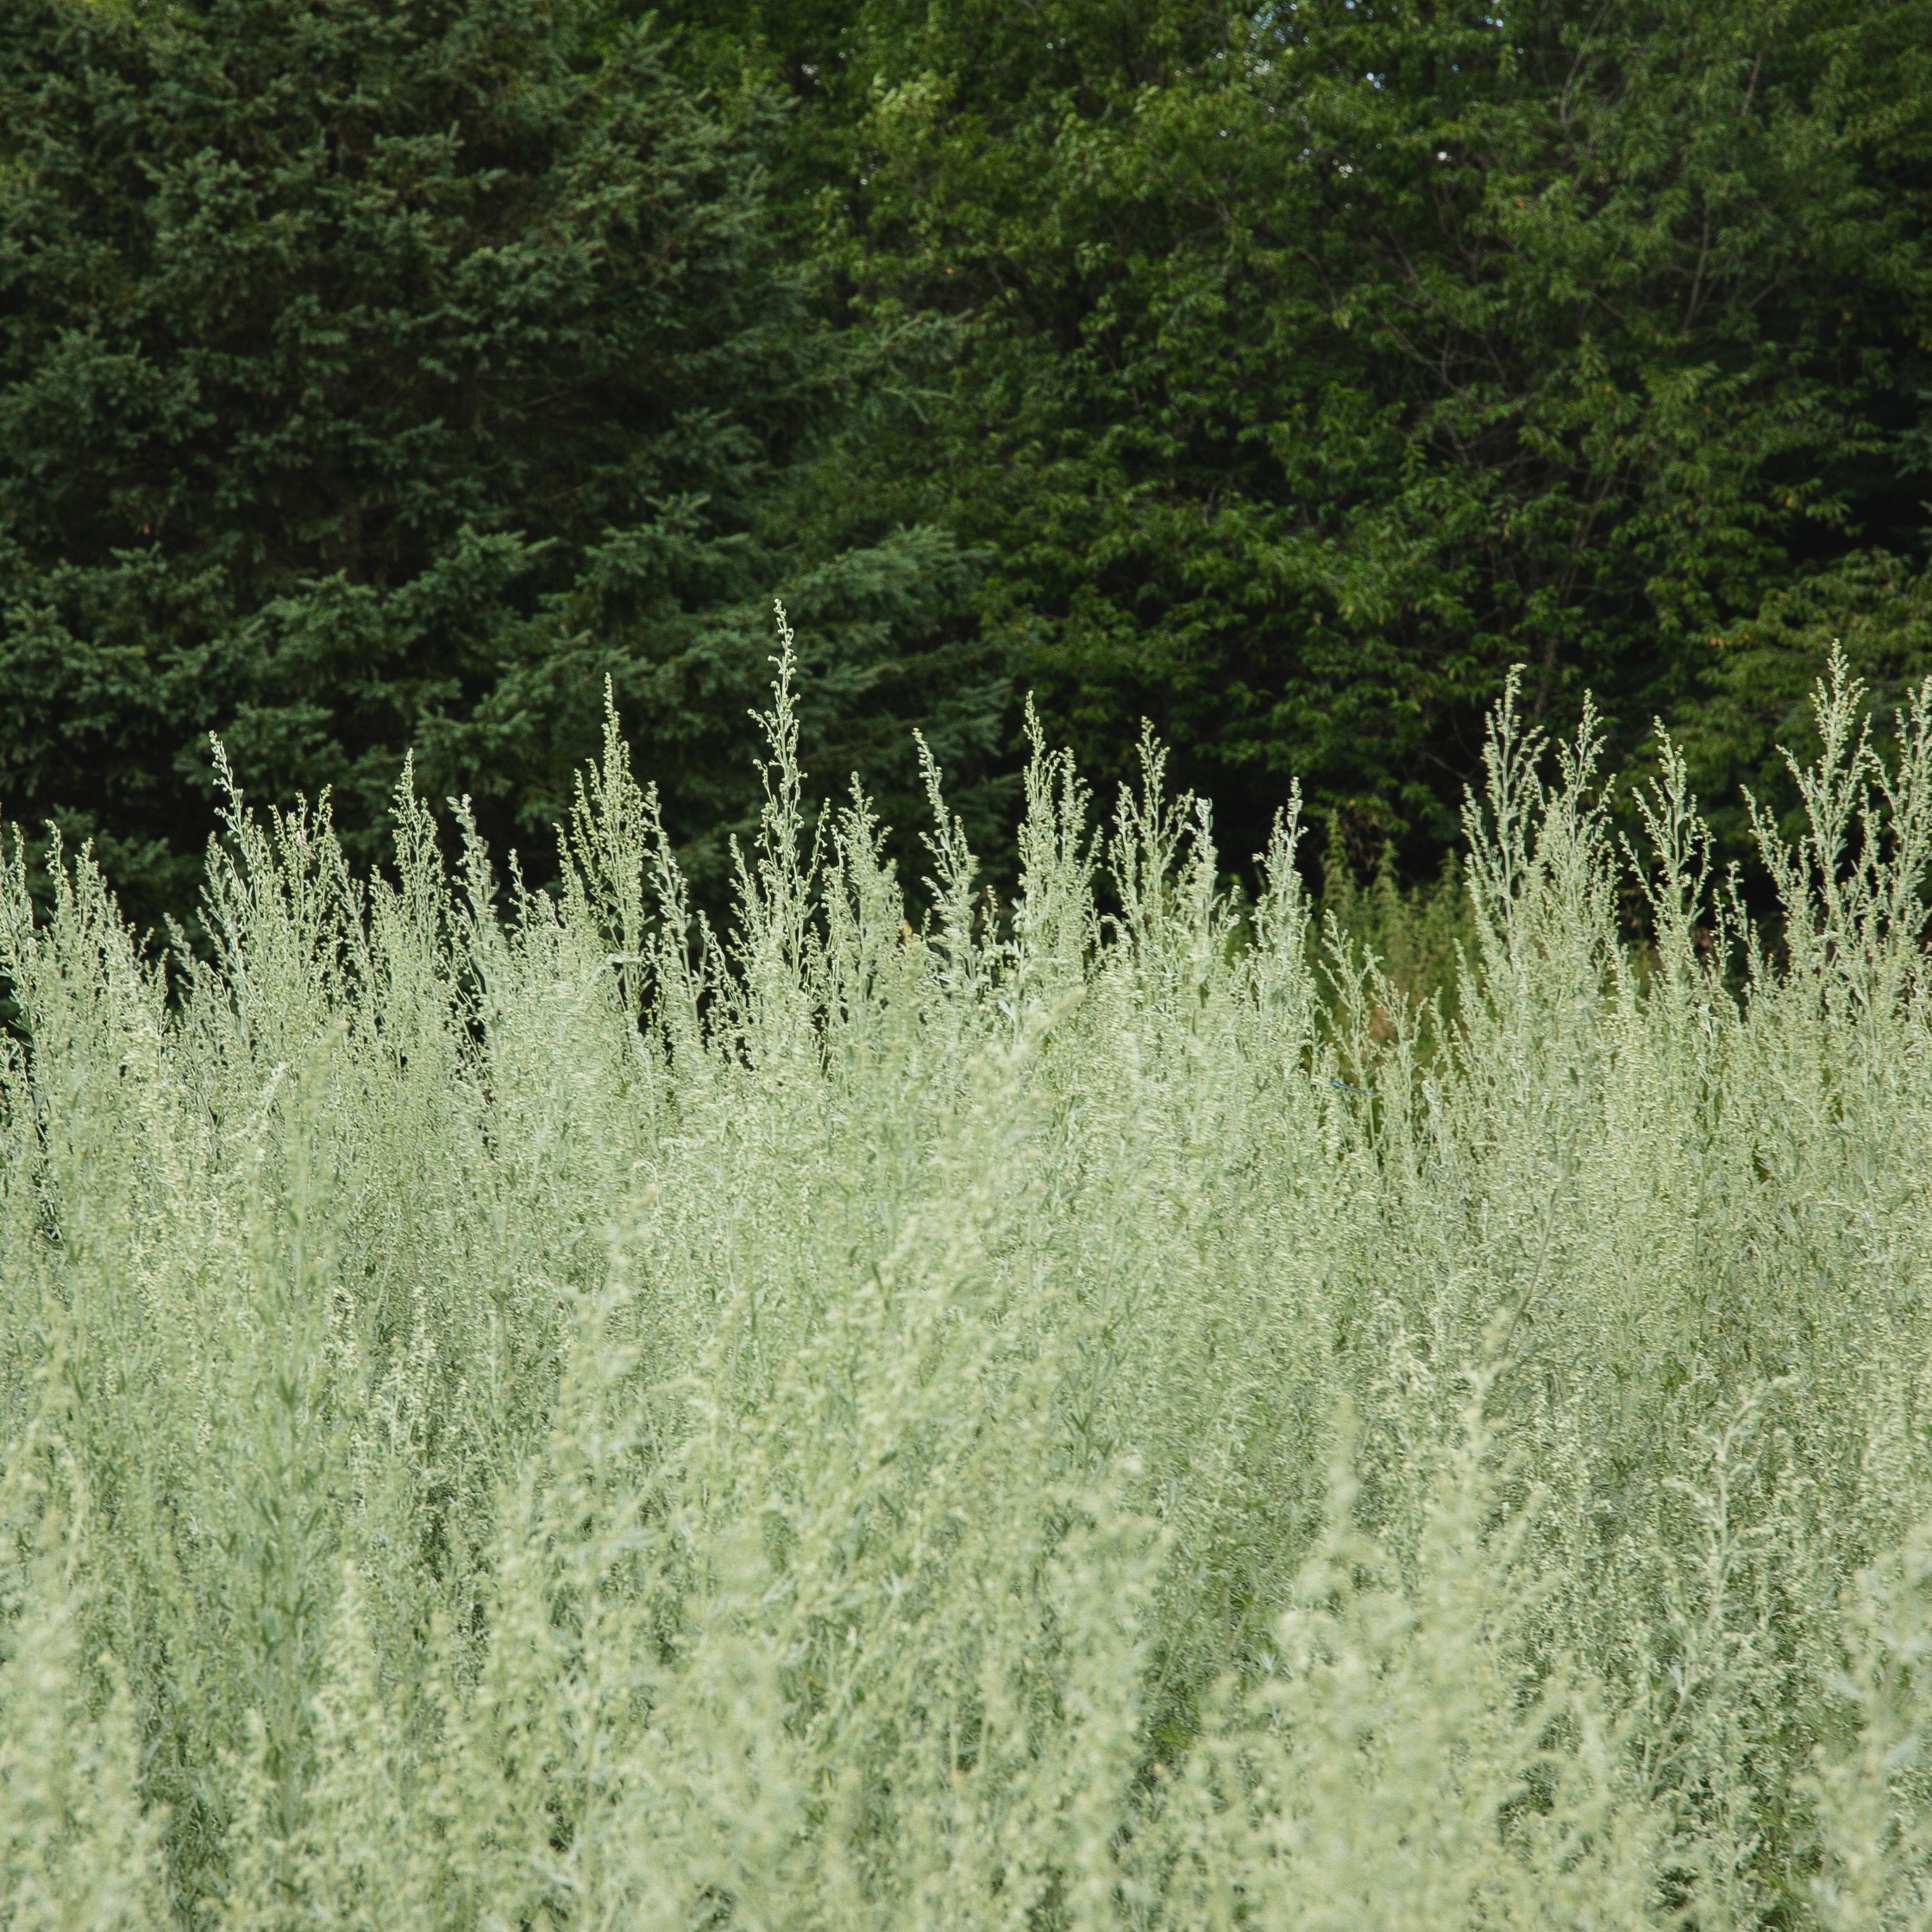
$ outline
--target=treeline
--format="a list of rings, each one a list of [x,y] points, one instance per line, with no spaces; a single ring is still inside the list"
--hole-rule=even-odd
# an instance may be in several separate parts
[[[210,731],[259,803],[330,790],[352,851],[370,854],[405,753],[426,794],[471,794],[487,834],[543,860],[575,766],[596,744],[605,681],[700,886],[752,808],[743,753],[781,594],[804,640],[808,766],[828,790],[856,768],[897,824],[912,819],[919,727],[975,832],[1010,809],[1023,692],[1101,778],[1125,768],[1143,716],[1173,744],[1177,775],[1215,798],[1228,853],[1253,850],[1291,773],[1361,858],[1392,840],[1412,872],[1433,870],[1507,668],[1527,665],[1526,701],[1556,724],[1593,688],[1631,756],[1660,715],[1681,735],[1707,796],[1769,787],[1831,637],[1883,696],[1932,662],[1925,506],[1932,464],[1932,0],[680,0],[651,14],[581,0],[218,0],[163,6],[0,0],[0,812],[91,838],[139,914],[185,908],[217,802]]]

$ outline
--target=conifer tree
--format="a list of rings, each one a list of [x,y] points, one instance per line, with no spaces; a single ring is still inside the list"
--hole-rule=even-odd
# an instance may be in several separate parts
[[[487,826],[546,850],[574,764],[596,739],[605,678],[662,787],[674,833],[714,835],[740,811],[745,711],[767,675],[769,596],[787,589],[820,654],[816,740],[863,763],[908,618],[916,628],[957,589],[962,564],[942,537],[881,527],[834,556],[806,556],[784,506],[788,481],[844,376],[841,341],[814,324],[764,219],[763,160],[775,110],[756,88],[710,97],[670,71],[661,38],[552,0],[200,0],[179,7],[109,10],[69,0],[3,0],[0,20],[0,800],[10,817],[87,834],[140,910],[187,903],[211,819],[211,731],[258,801],[331,787],[353,850],[367,850],[406,751],[430,794],[474,793]],[[930,718],[942,675],[898,685]]]

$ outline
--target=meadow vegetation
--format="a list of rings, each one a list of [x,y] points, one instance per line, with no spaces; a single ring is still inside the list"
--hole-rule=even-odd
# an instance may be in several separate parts
[[[1595,780],[1595,726],[1553,752],[1504,705],[1466,820],[1467,955],[1452,1010],[1419,1013],[1343,933],[1312,946],[1291,804],[1249,903],[1227,891],[1206,806],[1165,795],[1159,751],[1107,814],[1036,735],[1012,904],[991,909],[931,762],[930,913],[910,911],[863,797],[818,818],[801,797],[788,656],[768,718],[762,828],[739,860],[731,929],[699,920],[614,726],[562,831],[558,886],[538,894],[400,787],[391,869],[359,879],[319,811],[255,819],[235,800],[207,879],[208,954],[144,950],[85,852],[0,875],[0,963],[19,1015],[0,1065],[0,1915],[8,1928],[1908,1928],[1932,1913],[1932,983],[1922,944],[1932,840],[1932,687],[1880,755],[1843,668],[1822,692],[1800,839],[1760,822],[1783,916],[1754,926],[1712,869],[1683,762],[1666,747],[1634,846],[1613,837]]]

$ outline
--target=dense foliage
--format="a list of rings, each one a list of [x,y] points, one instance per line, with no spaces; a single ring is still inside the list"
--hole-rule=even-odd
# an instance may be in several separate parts
[[[0,1926],[110,1932],[643,1928],[1891,1932],[1932,1922],[1932,591],[1925,541],[1932,0],[0,0]],[[762,714],[769,592],[784,585],[811,624]],[[1308,809],[1325,842],[1324,924],[1306,894]]]
[[[1098,768],[1124,769],[1140,715],[1151,716],[1250,849],[1289,770],[1362,839],[1406,835],[1412,863],[1447,844],[1486,708],[1517,661],[1537,714],[1571,717],[1588,686],[1630,750],[1659,712],[1682,718],[1714,790],[1769,762],[1837,630],[1891,693],[1924,666],[1923,392],[1932,387],[1927,203],[1932,144],[1932,11],[1920,0],[1529,0],[1519,6],[1317,0],[1263,8],[1182,0],[907,6],[871,0],[834,31],[756,9],[731,32],[764,40],[802,93],[790,191],[857,311],[940,350],[929,416],[902,436],[857,439],[837,480],[989,549],[982,611]],[[1795,594],[1816,622],[1802,640],[1778,616]],[[1783,643],[1776,675],[1734,667]]]
[[[0,804],[87,834],[142,913],[188,906],[215,806],[211,727],[254,795],[282,802],[329,784],[351,854],[366,859],[405,750],[430,797],[462,792],[540,873],[574,762],[593,752],[604,678],[661,780],[668,827],[707,894],[722,877],[721,827],[750,823],[742,746],[762,670],[762,599],[785,592],[817,654],[802,750],[816,787],[861,768],[901,819],[918,794],[906,724],[919,722],[961,777],[968,824],[1002,839],[1026,688],[1097,774],[1125,773],[1145,715],[1217,804],[1238,860],[1258,845],[1288,771],[1359,860],[1392,837],[1411,876],[1435,870],[1502,676],[1523,662],[1531,712],[1557,724],[1596,691],[1622,764],[1663,715],[1714,797],[1748,778],[1791,806],[1774,745],[1805,731],[1803,695],[1835,637],[1888,703],[1932,663],[1926,551],[1932,0],[1063,0],[631,5],[630,0],[0,0]],[[1751,845],[1728,806],[1716,827],[1729,855]]]
[[[1338,1000],[1313,968],[1291,814],[1276,828],[1258,906],[1224,900],[1205,812],[1164,797],[1157,753],[1099,848],[1070,760],[1035,753],[1008,937],[974,918],[974,862],[934,786],[934,917],[913,931],[861,797],[811,857],[787,688],[771,713],[764,817],[722,950],[691,925],[683,882],[614,732],[573,814],[557,894],[511,897],[473,835],[452,875],[426,810],[399,795],[393,874],[359,886],[323,819],[237,820],[208,884],[213,959],[147,963],[89,861],[62,867],[43,913],[17,859],[0,875],[0,961],[24,1025],[0,1055],[0,1913],[9,1927],[1130,1928],[1902,1928],[1922,1924],[1932,1866],[1928,1299],[1932,1006],[1922,932],[1932,850],[1932,686],[1888,768],[1860,736],[1855,688],[1826,692],[1801,844],[1764,828],[1784,919],[1760,933],[1708,894],[1707,844],[1674,754],[1647,798],[1648,850],[1621,856],[1595,799],[1589,724],[1556,769],[1506,710],[1469,821],[1473,960],[1455,1026],[1424,1041],[1390,988],[1337,958]],[[1615,900],[1635,886],[1653,908],[1653,948],[1626,949]]]
[[[821,644],[818,742],[862,764],[867,747],[844,721],[902,710],[961,568],[942,535],[903,530],[836,556],[804,558],[782,516],[783,481],[845,379],[850,354],[805,310],[800,269],[775,251],[760,185],[771,113],[753,93],[716,103],[668,72],[656,38],[530,0],[216,0],[197,7],[107,11],[69,0],[7,0],[0,10],[0,798],[16,816],[86,834],[147,913],[191,903],[216,795],[207,734],[218,729],[238,779],[271,802],[332,787],[351,850],[364,856],[406,751],[431,796],[469,793],[492,830],[547,838],[578,759],[594,747],[606,677],[660,771],[680,841],[715,834],[745,805],[747,718],[763,686],[769,593],[788,580]],[[973,711],[972,681],[956,675],[938,700],[910,699],[948,743],[948,703]],[[988,730],[998,699],[959,726]]]

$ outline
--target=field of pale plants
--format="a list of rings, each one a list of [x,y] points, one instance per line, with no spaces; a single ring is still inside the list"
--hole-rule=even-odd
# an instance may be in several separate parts
[[[1450,1012],[1416,1010],[1339,935],[1313,933],[1287,812],[1249,900],[1226,890],[1206,810],[1147,783],[1100,812],[1065,757],[1036,751],[1011,903],[991,907],[932,770],[931,879],[911,914],[862,799],[820,817],[801,804],[788,666],[768,719],[767,807],[724,932],[699,920],[615,731],[563,831],[561,884],[540,894],[399,789],[393,866],[359,882],[318,813],[232,819],[210,866],[204,946],[138,944],[85,855],[0,875],[0,968],[16,1015],[0,1069],[0,1925],[11,1929],[715,1929],[715,1932],[1697,1927],[1879,1930],[1932,1923],[1932,977],[1923,946],[1932,840],[1932,689],[1875,746],[1843,674],[1824,688],[1797,837],[1760,819],[1780,916],[1754,925],[1710,866],[1682,763],[1666,749],[1633,844],[1615,837],[1596,787],[1594,728],[1550,749],[1503,707],[1468,819],[1469,950]]]

